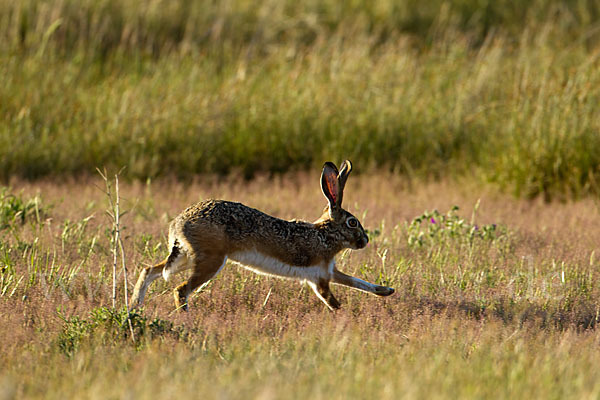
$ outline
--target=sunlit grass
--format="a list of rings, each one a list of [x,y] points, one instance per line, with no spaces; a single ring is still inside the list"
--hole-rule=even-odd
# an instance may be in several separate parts
[[[282,172],[320,166],[324,160],[350,158],[367,170],[386,169],[412,177],[477,175],[521,196],[568,197],[597,192],[598,157],[600,118],[597,112],[600,89],[595,5],[585,2],[528,2],[517,9],[502,1],[478,10],[477,2],[451,3],[387,2],[358,2],[341,7],[335,2],[267,2],[259,7],[243,0],[214,5],[179,2],[143,4],[133,0],[122,2],[4,2],[0,8],[0,18],[6,21],[0,67],[0,174],[6,179],[14,175],[28,178],[94,173],[96,167],[125,168],[126,176],[142,178],[165,175],[188,179],[198,174],[239,172],[248,177],[261,172]]]
[[[594,1],[365,1],[254,1],[0,0],[0,178],[14,184],[0,189],[0,366],[0,398],[277,398],[599,398],[597,325],[600,317],[598,274],[599,212],[590,196],[574,204],[569,199],[598,193],[600,127],[599,8]],[[339,161],[352,159],[358,177],[351,178],[344,201],[370,232],[367,249],[340,253],[337,267],[354,276],[396,288],[396,294],[385,299],[334,286],[341,311],[331,314],[306,287],[227,266],[221,274],[190,300],[190,313],[175,313],[171,298],[176,282],[156,281],[150,289],[144,308],[125,318],[123,280],[135,281],[140,269],[165,257],[168,222],[188,204],[210,196],[239,201],[284,218],[317,219],[324,204],[314,172],[325,160]],[[97,180],[74,184],[72,177],[88,176],[104,166],[134,180],[122,185],[123,235],[128,272],[118,272],[117,307],[112,309],[112,224]],[[521,198],[540,196],[549,203],[499,195],[498,187]],[[154,177],[184,178],[186,184]],[[226,175],[257,178],[246,182]]]
[[[111,310],[112,288],[111,219],[105,216],[106,199],[98,184],[21,183],[6,191],[0,206],[36,202],[41,218],[28,213],[24,222],[11,218],[8,228],[0,231],[0,312],[7,316],[0,328],[5,346],[0,354],[2,395],[32,398],[83,397],[98,398],[132,396],[136,398],[186,396],[201,392],[204,397],[343,398],[443,398],[520,397],[579,398],[596,396],[600,389],[596,383],[598,302],[596,245],[600,239],[599,222],[593,201],[564,204],[517,200],[480,188],[475,194],[469,185],[410,185],[410,189],[402,188],[405,181],[382,174],[350,178],[346,204],[369,228],[370,244],[365,250],[344,252],[338,258],[338,267],[349,274],[397,288],[393,297],[381,298],[336,286],[332,288],[342,303],[340,312],[330,313],[309,290],[293,282],[264,277],[229,265],[203,291],[191,297],[190,313],[175,312],[171,292],[183,275],[170,282],[157,281],[151,286],[144,308],[132,314],[130,330],[123,307],[122,274],[118,274],[118,308]],[[164,258],[167,223],[179,210],[202,197],[223,197],[244,202],[283,217],[317,218],[324,200],[321,196],[317,176],[287,175],[279,181],[260,180],[243,184],[231,179],[185,185],[171,182],[122,185],[123,232],[131,282],[143,266]],[[273,203],[272,191],[277,190],[282,201]]]

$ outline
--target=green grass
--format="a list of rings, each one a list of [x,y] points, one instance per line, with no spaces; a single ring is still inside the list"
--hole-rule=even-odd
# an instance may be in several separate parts
[[[330,313],[309,289],[293,282],[264,277],[229,265],[204,290],[191,297],[190,313],[175,312],[171,290],[185,277],[179,273],[172,282],[157,281],[150,287],[144,308],[131,314],[131,329],[123,305],[123,273],[118,273],[118,306],[112,310],[112,229],[100,180],[85,184],[17,183],[0,198],[0,210],[27,209],[24,205],[35,203],[40,216],[26,211],[24,220],[8,218],[8,227],[0,231],[0,313],[6,317],[0,327],[3,346],[0,356],[0,395],[6,398],[124,398],[169,398],[202,394],[203,398],[457,398],[596,398],[599,393],[597,362],[599,295],[597,245],[600,235],[597,206],[591,199],[568,204],[521,201],[471,183],[410,184],[391,175],[368,175],[350,178],[345,198],[349,209],[361,218],[371,237],[365,250],[345,252],[338,257],[338,268],[355,276],[396,288],[394,296],[380,298],[337,286],[333,289],[343,308]],[[167,222],[190,202],[210,196],[239,200],[282,217],[316,218],[325,201],[318,190],[318,176],[287,175],[279,181],[264,180],[245,183],[230,179],[184,184],[165,181],[121,185],[122,224],[129,281],[134,283],[142,267],[165,257]],[[282,202],[272,203],[272,193],[277,189]]]
[[[326,160],[352,159],[360,171],[390,170],[413,178],[476,175],[483,181],[491,181],[519,196],[569,197],[598,192],[599,154],[592,150],[600,146],[598,38],[598,7],[594,1],[522,1],[517,8],[510,2],[396,2],[276,1],[259,4],[240,0],[212,4],[201,2],[42,1],[0,2],[0,75],[0,174],[1,178],[88,175],[103,165],[116,170],[126,165],[125,175],[134,178],[173,176],[186,179],[201,173],[240,173],[248,178],[262,172],[274,173],[318,167]]]

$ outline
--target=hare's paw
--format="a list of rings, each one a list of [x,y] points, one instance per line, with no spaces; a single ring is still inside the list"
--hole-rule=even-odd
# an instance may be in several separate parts
[[[173,293],[174,297],[176,310],[184,311],[188,311],[188,305],[186,291],[186,283],[183,283],[175,289],[174,289]]]
[[[374,291],[373,293],[379,296],[387,296],[392,295],[395,291],[393,288],[389,287],[381,286],[377,286]]]

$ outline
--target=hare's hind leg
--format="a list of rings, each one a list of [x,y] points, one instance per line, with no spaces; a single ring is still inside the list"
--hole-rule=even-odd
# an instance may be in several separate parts
[[[374,294],[380,296],[388,296],[394,293],[396,291],[392,288],[383,286],[364,281],[364,280],[347,275],[336,269],[335,268],[333,272],[332,283],[338,284],[356,289]]]
[[[333,295],[331,291],[329,286],[329,282],[325,280],[320,280],[316,282],[308,281],[309,286],[311,287],[319,299],[325,303],[330,310],[334,310],[339,309],[341,305],[337,299]]]
[[[133,294],[130,300],[131,308],[140,306],[143,302],[147,289],[152,282],[161,276],[164,268],[168,261],[168,259],[166,259],[161,262],[153,266],[147,267],[142,270],[139,277],[134,289]]]
[[[213,278],[225,265],[227,258],[224,254],[216,254],[212,255],[197,256],[195,260],[192,274],[188,280],[178,286],[174,291],[175,304],[177,309],[188,310],[188,306],[187,302],[190,294]]]

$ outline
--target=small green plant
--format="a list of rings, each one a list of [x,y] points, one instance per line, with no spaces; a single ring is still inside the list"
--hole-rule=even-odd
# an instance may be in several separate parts
[[[135,243],[137,251],[143,255],[143,257],[150,259],[155,259],[160,257],[160,252],[162,251],[163,243],[157,240],[150,234],[143,233],[136,237],[136,241]]]
[[[12,297],[17,291],[17,290],[24,279],[24,275],[17,275],[15,268],[15,263],[11,257],[12,249],[9,244],[0,240],[0,297]]]
[[[444,244],[451,241],[465,243],[472,245],[475,240],[490,241],[494,241],[500,236],[505,234],[505,228],[500,227],[496,224],[478,225],[474,223],[474,219],[477,208],[476,206],[470,222],[456,214],[460,207],[454,205],[445,215],[436,210],[430,211],[426,211],[412,220],[408,226],[408,244],[412,247],[419,247]]]
[[[79,347],[83,339],[89,337],[92,330],[92,325],[88,323],[85,319],[82,319],[78,316],[74,316],[69,318],[62,316],[59,312],[59,316],[64,322],[62,331],[59,335],[58,340],[58,346],[63,353],[68,356],[72,356]]]
[[[26,200],[19,196],[10,193],[10,189],[4,186],[0,191],[0,230],[8,228],[16,224],[23,224],[29,219],[34,218],[36,222],[40,223],[42,211],[40,207],[40,201],[39,197],[36,197]]]
[[[73,356],[84,342],[96,339],[106,344],[121,342],[129,342],[133,330],[136,339],[135,345],[139,350],[143,343],[139,340],[144,337],[154,338],[174,332],[173,326],[171,322],[157,318],[150,321],[142,312],[135,310],[128,312],[125,308],[115,309],[107,307],[96,307],[89,312],[88,319],[77,315],[70,317],[66,317],[59,310],[58,314],[63,322],[62,330],[59,334],[57,343],[60,350],[69,357]]]

